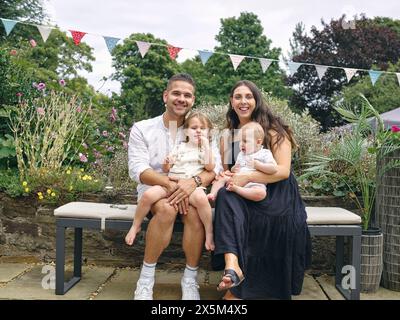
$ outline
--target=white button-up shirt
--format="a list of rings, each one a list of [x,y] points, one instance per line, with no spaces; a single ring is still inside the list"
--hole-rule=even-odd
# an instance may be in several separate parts
[[[128,147],[128,160],[129,174],[132,179],[138,183],[137,190],[139,199],[148,186],[139,181],[141,173],[148,169],[152,169],[157,172],[163,174],[162,165],[167,155],[171,152],[174,146],[185,140],[183,126],[177,128],[177,133],[174,140],[170,135],[170,130],[164,126],[163,115],[157,117],[135,123],[131,128]],[[215,167],[214,172],[217,174],[223,170],[219,151],[214,138],[211,147],[215,162]]]

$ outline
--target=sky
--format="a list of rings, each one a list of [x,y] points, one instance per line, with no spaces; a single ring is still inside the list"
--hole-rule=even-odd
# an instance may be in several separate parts
[[[114,71],[112,67],[112,60],[102,36],[111,36],[123,39],[134,33],[151,33],[157,38],[163,39],[172,45],[193,50],[182,50],[177,58],[179,62],[195,56],[197,49],[207,49],[212,51],[217,44],[215,38],[221,27],[221,18],[238,17],[241,12],[254,12],[260,20],[264,29],[264,35],[272,41],[272,46],[281,48],[284,55],[289,51],[289,40],[297,22],[303,22],[308,32],[312,26],[321,27],[321,19],[328,21],[339,18],[343,13],[348,17],[352,17],[356,14],[366,13],[367,17],[384,16],[400,20],[400,0],[362,0],[358,1],[342,0],[329,1],[315,0],[282,0],[278,1],[256,0],[120,0],[43,0],[47,12],[50,16],[52,24],[56,24],[64,31],[71,29],[89,33],[81,40],[94,48],[94,55],[96,59],[93,63],[93,73],[80,72],[95,88],[106,94],[119,91],[119,82],[109,80],[104,84],[101,78],[110,76]]]

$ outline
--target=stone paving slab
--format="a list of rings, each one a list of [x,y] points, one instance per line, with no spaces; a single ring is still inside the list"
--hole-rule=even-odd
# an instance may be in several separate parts
[[[8,282],[30,268],[34,266],[30,264],[20,263],[0,263],[0,284]]]
[[[88,299],[92,293],[98,289],[99,285],[103,283],[111,276],[115,268],[97,267],[83,267],[82,271],[83,275],[82,280],[76,284],[73,288],[64,295],[55,295],[54,289],[44,289],[42,286],[42,278],[47,275],[42,273],[43,266],[36,266],[23,275],[5,285],[0,288],[0,299],[6,299],[53,300],[79,300]]]
[[[140,271],[141,270],[119,269],[113,277],[103,286],[98,294],[94,296],[95,300],[128,300],[133,299],[133,295],[136,287],[136,283],[139,277]],[[181,300],[181,290],[180,281],[184,271],[174,271],[156,270],[156,282],[154,288],[154,300]],[[222,294],[216,291],[214,284],[207,284],[207,272],[204,270],[200,270],[198,277],[198,282],[200,286],[200,294],[203,300],[213,300],[221,298]]]

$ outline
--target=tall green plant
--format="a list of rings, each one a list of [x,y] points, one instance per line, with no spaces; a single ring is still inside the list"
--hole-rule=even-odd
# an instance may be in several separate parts
[[[14,135],[14,140],[19,171],[21,179],[25,179],[29,175],[37,175],[40,170],[44,170],[57,172],[68,158],[73,158],[79,150],[75,147],[80,145],[84,138],[85,134],[86,124],[85,120],[91,108],[84,107],[75,96],[70,97],[61,93],[52,92],[48,95],[35,100],[31,103],[23,102],[9,114],[9,120],[11,129]],[[75,142],[79,139],[79,145]]]
[[[345,105],[336,108],[339,114],[347,121],[351,123],[352,129],[349,133],[345,134],[337,144],[333,146],[328,155],[323,155],[317,154],[312,156],[312,160],[309,164],[304,177],[317,174],[318,175],[324,174],[341,178],[347,185],[351,193],[351,197],[361,211],[363,230],[369,229],[374,202],[376,197],[376,179],[377,175],[381,175],[387,170],[394,167],[400,167],[400,160],[393,161],[383,168],[376,168],[376,156],[382,157],[400,148],[400,145],[394,144],[390,134],[386,131],[381,118],[379,114],[364,96],[361,95],[363,103],[358,110],[353,110]],[[353,181],[355,181],[356,185],[348,183],[348,177],[345,176],[331,170],[332,166],[338,166],[339,164],[351,169]],[[361,200],[357,195],[356,188],[360,191]],[[372,119],[375,118],[376,122]]]

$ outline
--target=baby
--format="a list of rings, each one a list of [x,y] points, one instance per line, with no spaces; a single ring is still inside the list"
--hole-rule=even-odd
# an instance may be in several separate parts
[[[263,128],[258,122],[249,122],[241,128],[241,135],[240,150],[235,164],[231,169],[232,172],[239,173],[258,170],[268,174],[273,174],[277,172],[277,164],[270,150],[263,148],[264,135],[265,135]],[[264,184],[251,182],[242,187],[236,185],[232,182],[228,182],[229,176],[215,181],[208,197],[208,199],[214,202],[219,189],[226,185],[227,190],[235,192],[244,198],[255,201],[260,201],[266,197],[266,185]]]
[[[194,112],[189,115],[185,121],[184,126],[186,141],[178,144],[166,158],[163,165],[163,170],[169,176],[186,179],[196,176],[205,170],[209,171],[213,171],[215,166],[214,158],[211,150],[209,134],[212,127],[211,121],[204,115],[198,112]],[[156,185],[148,188],[143,194],[138,203],[134,220],[132,226],[125,238],[127,244],[132,245],[138,232],[140,232],[142,222],[154,203],[167,196],[166,188]],[[207,250],[214,250],[215,247],[213,238],[212,217],[212,210],[203,187],[198,187],[189,197],[189,204],[196,208],[200,218],[205,227],[205,233],[206,237],[205,246]]]

